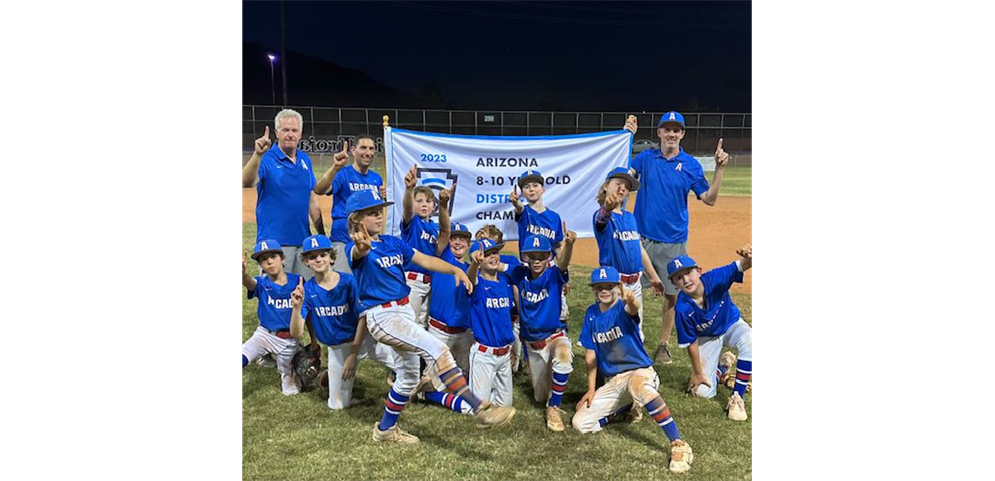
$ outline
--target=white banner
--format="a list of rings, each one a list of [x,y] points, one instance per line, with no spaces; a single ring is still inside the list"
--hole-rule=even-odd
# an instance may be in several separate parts
[[[511,137],[467,136],[411,131],[386,127],[384,133],[387,169],[388,200],[395,202],[388,210],[386,234],[400,236],[405,175],[413,165],[418,167],[418,184],[440,190],[456,186],[450,209],[452,221],[466,224],[472,233],[486,224],[494,224],[503,231],[505,240],[517,240],[517,226],[509,196],[520,175],[530,169],[539,171],[545,178],[544,205],[559,214],[569,228],[582,237],[594,237],[592,215],[599,207],[596,201],[597,190],[613,167],[628,167],[632,134],[625,130],[562,136]],[[519,189],[521,202],[528,203]]]

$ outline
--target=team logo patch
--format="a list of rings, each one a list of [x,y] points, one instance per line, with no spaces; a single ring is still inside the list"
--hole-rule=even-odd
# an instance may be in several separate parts
[[[261,250],[267,250],[268,248],[267,244],[264,242],[262,242],[261,245]]]
[[[669,120],[676,120],[675,113],[676,112],[671,112],[669,118]]]
[[[452,214],[457,192],[458,174],[454,174],[451,169],[435,168],[422,168],[418,167],[417,172],[418,184],[432,189],[437,197],[442,190],[452,189],[452,195],[449,202],[448,208],[451,214]],[[432,214],[432,217],[437,217],[438,213],[438,206]]]
[[[534,238],[533,245],[533,247],[538,247],[540,246],[540,242],[538,238]]]
[[[675,259],[675,265],[677,269],[683,268],[683,267],[682,263],[678,260]]]
[[[604,269],[600,269],[599,276],[600,279],[606,279],[607,277],[606,272]]]
[[[319,245],[317,239],[313,238],[311,240],[311,247],[318,247]]]

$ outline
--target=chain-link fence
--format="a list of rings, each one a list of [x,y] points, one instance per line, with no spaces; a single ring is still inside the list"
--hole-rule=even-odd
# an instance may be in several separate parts
[[[377,139],[378,150],[382,152],[383,116],[387,114],[391,126],[410,130],[465,135],[518,136],[568,135],[621,129],[629,112],[559,112],[503,111],[414,110],[396,109],[305,107],[291,107],[302,115],[305,123],[299,148],[310,154],[322,155],[339,151],[341,142],[361,133],[370,134]],[[722,137],[725,150],[739,155],[740,161],[748,159],[751,148],[751,113],[687,113],[683,113],[688,131],[680,145],[692,155],[706,155],[714,151],[718,139]],[[261,135],[266,125],[272,128],[276,113],[283,107],[251,105],[244,105],[243,110],[242,143],[243,153],[253,150],[253,141]],[[634,150],[653,148],[658,143],[656,124],[663,112],[632,112],[637,116],[639,128],[635,137]]]

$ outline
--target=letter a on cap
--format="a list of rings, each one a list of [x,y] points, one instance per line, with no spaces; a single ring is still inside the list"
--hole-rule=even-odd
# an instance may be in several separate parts
[[[675,117],[675,112],[671,112],[669,118],[669,120],[676,120]]]
[[[267,250],[268,248],[266,242],[262,242],[261,245],[261,250]]]
[[[533,246],[535,247],[539,247],[540,243],[538,238],[534,238]]]
[[[606,272],[604,269],[600,269],[600,273],[599,278],[603,279],[607,278]]]
[[[375,200],[381,200],[379,194],[376,190],[370,190],[371,194],[372,193]]]
[[[318,243],[316,238],[312,238],[311,243],[311,247],[318,247]]]
[[[675,259],[675,267],[679,269],[683,267],[682,263],[677,259]]]

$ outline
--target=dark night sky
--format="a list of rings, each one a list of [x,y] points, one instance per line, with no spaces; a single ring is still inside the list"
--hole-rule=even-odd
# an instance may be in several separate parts
[[[285,2],[287,49],[359,71],[388,86],[411,95],[424,105],[459,109],[532,110],[670,110],[751,112],[751,2]],[[243,42],[280,51],[279,2],[243,2]],[[255,65],[247,44],[244,69],[244,103],[270,103],[269,61],[262,54]],[[324,89],[307,90],[288,73],[290,104],[344,105],[349,102]]]

